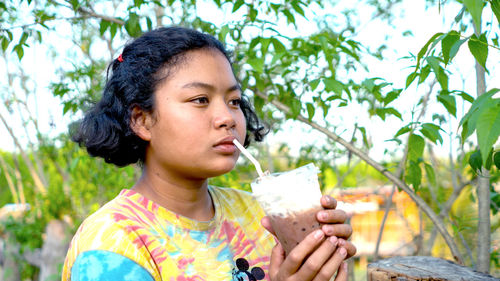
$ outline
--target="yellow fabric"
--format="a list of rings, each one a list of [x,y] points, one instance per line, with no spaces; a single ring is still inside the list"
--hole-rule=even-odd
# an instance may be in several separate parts
[[[131,190],[122,190],[120,194],[84,221],[73,238],[63,269],[63,281],[71,280],[71,266],[80,253],[91,250],[105,250],[120,254],[136,262],[149,272],[155,280],[246,280],[239,277],[249,274],[254,269],[260,267],[266,274],[265,279],[269,280],[267,274],[271,250],[274,245],[274,238],[259,224],[264,212],[249,193],[227,188],[209,187],[215,209],[215,216],[211,221],[205,222],[196,221],[176,214],[160,206]],[[239,268],[235,263],[238,258],[247,260],[249,267],[241,269],[241,259]]]

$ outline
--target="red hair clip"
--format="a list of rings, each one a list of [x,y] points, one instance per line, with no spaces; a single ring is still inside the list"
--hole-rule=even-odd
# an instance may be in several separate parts
[[[123,62],[123,59],[122,54],[120,54],[117,59],[119,62]]]

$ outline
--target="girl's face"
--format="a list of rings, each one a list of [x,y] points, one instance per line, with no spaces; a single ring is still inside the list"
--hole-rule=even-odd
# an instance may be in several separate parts
[[[223,174],[233,169],[239,155],[238,149],[233,145],[232,140],[236,139],[243,144],[246,131],[246,122],[242,111],[240,107],[241,91],[226,57],[217,50],[198,50],[187,52],[179,64],[170,69],[170,74],[164,81],[159,84],[155,93],[155,110],[150,114],[145,114],[141,137],[149,142],[146,152],[145,163],[146,167],[154,169],[155,173],[165,173],[169,176],[193,179],[204,179]]]

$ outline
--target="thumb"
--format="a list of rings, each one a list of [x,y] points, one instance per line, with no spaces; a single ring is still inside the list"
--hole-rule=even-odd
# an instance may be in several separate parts
[[[270,280],[275,280],[281,266],[285,259],[285,252],[280,243],[278,241],[277,243],[273,248],[271,254],[270,261],[269,274]]]
[[[261,220],[261,225],[269,232],[274,236],[276,237],[276,234],[273,228],[269,217],[268,216],[264,216]]]

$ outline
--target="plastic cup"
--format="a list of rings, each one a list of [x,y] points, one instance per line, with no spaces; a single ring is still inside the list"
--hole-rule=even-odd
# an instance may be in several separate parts
[[[251,183],[252,191],[254,196],[270,219],[272,226],[275,231],[277,237],[285,251],[286,255],[310,233],[315,230],[320,228],[321,224],[317,221],[316,216],[317,212],[323,209],[320,203],[321,193],[317,175],[319,171],[312,163],[287,172],[270,174],[263,177],[260,177]]]

